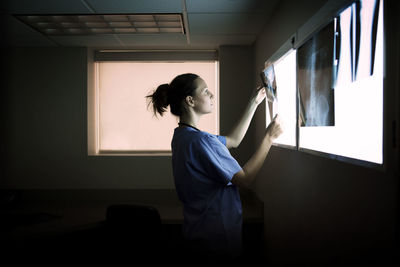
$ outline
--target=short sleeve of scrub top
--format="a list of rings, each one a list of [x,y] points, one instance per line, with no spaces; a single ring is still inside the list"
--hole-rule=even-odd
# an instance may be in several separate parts
[[[223,136],[206,136],[198,140],[198,149],[196,149],[198,152],[198,160],[206,172],[217,182],[219,182],[225,185],[231,185],[231,180],[235,174],[241,170],[240,166],[237,162],[231,155],[226,146],[226,138]]]

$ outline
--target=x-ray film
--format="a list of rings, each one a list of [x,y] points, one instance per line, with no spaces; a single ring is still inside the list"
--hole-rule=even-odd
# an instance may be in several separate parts
[[[268,107],[271,121],[277,112],[277,88],[275,74],[274,68],[273,64],[271,64],[260,73],[261,79],[261,81],[266,91],[266,96],[268,103]]]
[[[333,58],[334,60],[334,24],[332,21],[298,49],[298,80],[300,115],[301,126],[334,126],[334,84],[335,80]]]
[[[273,102],[277,100],[277,89],[275,76],[274,67],[275,66],[271,65],[262,71],[260,75],[261,75],[261,80],[266,90],[267,98],[267,99],[269,102]]]

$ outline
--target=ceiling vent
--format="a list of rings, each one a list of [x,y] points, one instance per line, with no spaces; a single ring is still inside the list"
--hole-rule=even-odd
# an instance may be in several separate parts
[[[116,34],[159,34],[178,33],[185,34],[183,22],[182,14],[94,14],[88,15],[14,15],[20,20],[45,35],[51,36],[64,35],[93,35]]]

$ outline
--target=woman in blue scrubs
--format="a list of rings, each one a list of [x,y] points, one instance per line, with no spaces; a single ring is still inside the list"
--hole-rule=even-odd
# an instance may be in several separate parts
[[[196,127],[201,117],[213,111],[213,95],[202,78],[195,74],[188,73],[175,77],[170,84],[161,84],[152,95],[148,96],[152,103],[155,114],[163,115],[169,104],[171,113],[179,117],[179,126],[175,129],[171,145],[172,149],[172,160],[174,181],[179,198],[182,202],[184,218],[183,231],[184,238],[194,244],[199,253],[203,252],[224,257],[235,258],[240,255],[242,242],[242,207],[237,186],[243,186],[247,187],[253,182],[265,159],[274,139],[278,137],[282,132],[278,116],[276,116],[267,129],[261,144],[245,165],[241,167],[231,155],[227,149],[237,147],[241,142],[249,126],[251,120],[258,106],[264,99],[266,94],[264,88],[260,88],[254,91],[244,112],[230,133],[226,136],[214,135],[200,130]]]

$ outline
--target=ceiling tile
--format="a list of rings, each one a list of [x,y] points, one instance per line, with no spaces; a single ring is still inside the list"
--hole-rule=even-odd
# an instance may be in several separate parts
[[[267,19],[280,0],[186,0],[186,6],[188,11],[189,31],[190,44],[187,43],[187,36],[181,33],[175,33],[175,18],[172,14],[170,20],[164,18],[161,23],[155,15],[148,19],[143,18],[144,24],[140,26],[154,28],[154,21],[160,28],[161,33],[145,33],[129,32],[132,28],[117,27],[120,34],[108,34],[97,36],[58,36],[46,37],[12,17],[13,21],[8,23],[7,42],[2,39],[2,44],[40,46],[53,46],[58,44],[64,46],[80,46],[118,48],[126,49],[126,47],[135,48],[157,47],[158,49],[175,47],[188,48],[216,48],[220,45],[245,45],[253,43],[256,37],[261,31]],[[2,5],[2,11],[11,14],[55,14],[60,16],[64,14],[79,14],[83,16],[94,12],[99,14],[146,13],[182,13],[182,0],[71,0],[0,0]],[[101,30],[100,25],[93,24],[94,28]],[[44,29],[51,29],[45,25],[42,25]],[[89,24],[97,21],[90,21]],[[71,21],[67,23],[75,23]]]
[[[13,14],[65,14],[92,13],[85,5],[81,0],[43,0],[39,1],[25,0],[1,0],[6,12]]]
[[[105,46],[116,47],[122,46],[121,45],[118,41],[112,34],[107,34],[109,35],[92,35],[70,36],[52,36],[48,38],[50,38],[56,42],[63,46],[70,46],[91,47],[101,47]]]
[[[235,13],[227,14],[221,14],[197,13],[195,14],[188,14],[189,25],[190,29],[190,34],[201,34],[214,35],[220,34],[224,35],[241,34],[258,34],[262,29],[265,23],[265,17],[261,14],[249,14],[245,13],[239,14]]]
[[[200,0],[186,0],[186,5],[188,13],[256,13],[263,12],[267,9],[273,9],[275,5],[280,1],[278,0]]]
[[[3,15],[2,18],[2,23],[3,23],[1,31],[4,32],[5,40],[1,40],[1,45],[14,46],[54,46],[58,45],[35,30],[10,15]],[[4,29],[3,27],[7,27]]]
[[[191,45],[203,46],[203,47],[208,45],[213,44],[215,48],[218,48],[218,46],[223,45],[251,45],[256,39],[256,35],[191,35],[190,39],[191,43]]]
[[[187,41],[186,36],[178,33],[176,34],[155,34],[133,35],[118,35],[118,37],[122,43],[126,46],[141,46],[148,45],[149,47],[154,46],[161,47],[175,45],[186,45]]]
[[[119,0],[115,1],[107,0],[85,0],[95,11],[97,13],[182,13],[182,4],[181,0],[133,0]]]

